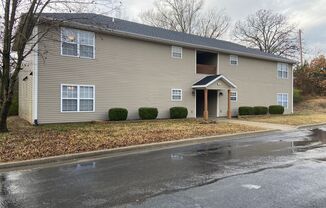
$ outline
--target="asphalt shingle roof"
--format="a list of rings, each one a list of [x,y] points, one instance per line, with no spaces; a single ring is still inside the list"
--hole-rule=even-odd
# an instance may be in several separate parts
[[[220,76],[222,75],[209,75],[211,76],[207,76],[203,78],[199,81],[194,84],[193,83],[193,87],[197,86],[201,86],[206,85]]]
[[[217,51],[221,51],[221,50],[238,53],[242,55],[246,55],[264,59],[267,59],[281,61],[292,63],[293,61],[282,57],[260,51],[261,50],[246,47],[232,42],[198,36],[169,30],[137,23],[120,19],[114,18],[114,22],[112,17],[90,13],[44,13],[41,17],[53,20],[62,20],[68,22],[72,22],[87,25],[95,26],[101,28],[105,30],[110,30],[132,34],[145,37],[149,37],[154,39],[171,41],[179,43],[189,44],[206,48],[214,49]]]

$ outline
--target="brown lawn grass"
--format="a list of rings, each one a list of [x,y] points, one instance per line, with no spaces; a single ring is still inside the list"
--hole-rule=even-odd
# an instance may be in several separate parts
[[[9,122],[10,133],[0,134],[0,162],[32,159],[65,154],[114,148],[133,145],[174,140],[204,136],[219,135],[243,132],[248,132],[263,129],[248,126],[223,122],[204,124],[200,121],[195,119],[177,120],[134,121],[118,122],[95,122],[87,123],[59,124],[43,125],[36,127],[30,125],[17,117],[10,117]]]
[[[297,104],[295,104],[294,109],[294,114],[292,115],[274,115],[260,116],[256,116],[241,118],[242,119],[252,121],[272,123],[280,124],[295,125],[295,126],[300,125],[312,124],[325,123],[326,121],[326,97],[313,97],[311,98],[305,99],[305,100]]]
[[[298,114],[302,114],[317,113],[326,113],[326,97],[312,97],[314,98],[309,98],[299,103],[294,105],[294,112]]]
[[[245,117],[240,119],[245,120],[258,122],[262,122],[279,124],[292,125],[297,126],[302,125],[315,124],[322,123],[326,123],[326,113],[322,114],[318,114],[314,113],[316,114],[303,114],[283,115],[271,115],[261,116]]]

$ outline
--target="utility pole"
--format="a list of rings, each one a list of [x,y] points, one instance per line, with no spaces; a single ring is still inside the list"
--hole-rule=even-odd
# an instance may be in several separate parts
[[[299,43],[300,57],[300,63],[302,67],[304,63],[303,62],[303,54],[302,39],[302,31],[303,30],[299,29]]]

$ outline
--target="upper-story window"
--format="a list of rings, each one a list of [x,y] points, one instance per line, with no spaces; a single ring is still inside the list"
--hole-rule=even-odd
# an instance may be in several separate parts
[[[233,65],[238,65],[238,56],[234,55],[230,55],[230,64]]]
[[[61,53],[62,55],[78,57],[85,58],[95,58],[95,34],[92,32],[84,31],[75,29],[67,28],[62,28],[61,31]]]
[[[288,64],[282,63],[278,63],[277,66],[277,74],[278,78],[283,79],[287,79],[288,77]]]
[[[176,58],[177,58],[181,59],[182,57],[182,51],[183,51],[182,47],[172,46],[171,49],[171,57]]]

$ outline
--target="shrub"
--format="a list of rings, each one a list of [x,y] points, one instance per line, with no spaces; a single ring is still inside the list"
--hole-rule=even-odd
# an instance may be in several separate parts
[[[119,121],[126,120],[128,115],[128,110],[124,108],[111,108],[110,110],[109,108],[108,117],[109,115],[109,120],[114,121]]]
[[[298,103],[302,101],[303,99],[302,95],[302,91],[298,89],[294,89],[293,94],[293,101],[294,103]]]
[[[158,110],[157,108],[147,107],[142,107],[138,109],[139,115],[142,120],[156,119],[158,115]]]
[[[241,106],[243,107],[239,107],[239,115],[253,115],[254,114],[254,110],[253,107],[245,106]]]
[[[273,105],[269,106],[269,113],[272,114],[283,114],[284,112],[284,107],[280,105]]]
[[[252,109],[254,109],[254,114],[257,115],[266,115],[268,112],[268,108],[264,106],[256,106]]]
[[[173,119],[177,119],[186,118],[188,114],[188,112],[187,108],[183,107],[174,107],[170,108],[170,118]]]

